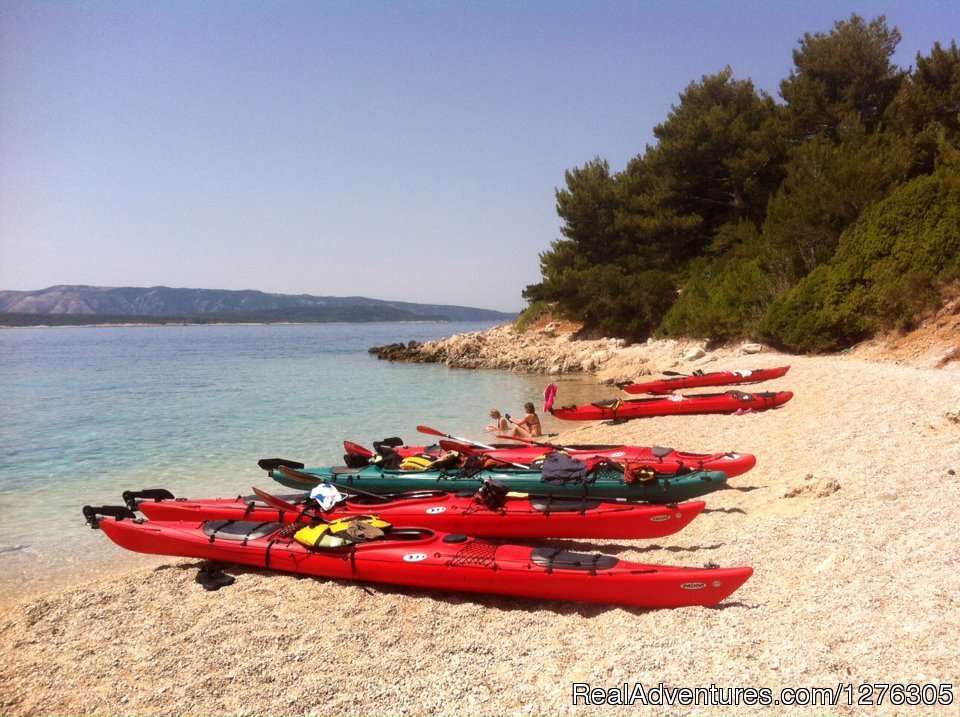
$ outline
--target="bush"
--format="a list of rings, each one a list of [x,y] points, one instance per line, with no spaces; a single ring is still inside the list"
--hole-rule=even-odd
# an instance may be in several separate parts
[[[520,313],[514,324],[513,328],[517,333],[522,334],[526,332],[532,324],[545,316],[549,316],[555,307],[549,302],[543,301],[535,301]]]
[[[923,311],[936,305],[942,298],[941,286],[960,278],[960,194],[956,169],[943,165],[935,174],[911,181],[865,212],[857,223],[841,236],[836,255],[799,282],[794,289],[772,305],[761,325],[761,334],[771,343],[793,350],[819,352],[839,350],[864,339],[878,330],[912,327]]]

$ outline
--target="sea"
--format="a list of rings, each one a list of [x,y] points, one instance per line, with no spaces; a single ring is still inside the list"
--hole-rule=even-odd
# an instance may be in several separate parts
[[[437,438],[417,432],[418,424],[481,442],[493,440],[485,431],[491,407],[519,416],[526,401],[542,402],[545,376],[383,361],[368,353],[368,348],[398,342],[425,341],[491,327],[491,323],[423,323],[117,326],[10,328],[0,332],[0,597],[60,578],[100,572],[132,562],[100,532],[87,528],[81,512],[83,505],[120,505],[122,491],[164,487],[180,498],[249,495],[252,486],[281,490],[257,465],[258,458],[284,457],[315,466],[342,464],[344,439],[370,446],[374,440],[396,436],[411,444],[434,443]],[[557,430],[554,418],[544,416],[545,431]]]

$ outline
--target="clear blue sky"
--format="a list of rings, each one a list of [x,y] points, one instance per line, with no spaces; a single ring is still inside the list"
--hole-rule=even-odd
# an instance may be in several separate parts
[[[778,83],[792,70],[792,53],[804,32],[825,32],[855,11],[868,20],[882,14],[904,34],[895,61],[901,66],[960,35],[960,1],[746,1],[668,0],[603,1],[424,0],[309,2],[0,0],[0,289],[37,289],[56,284],[243,289],[445,303],[518,311],[523,287],[539,279],[538,254],[560,235],[554,195],[566,171],[600,155],[617,171],[653,141],[652,131],[689,83],[725,67],[777,97]]]

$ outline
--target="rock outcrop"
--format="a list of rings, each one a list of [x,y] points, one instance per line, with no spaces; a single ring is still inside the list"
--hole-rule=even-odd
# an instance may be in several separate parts
[[[471,332],[421,344],[415,341],[370,348],[369,352],[385,360],[421,363],[437,363],[451,367],[481,369],[498,369],[516,372],[555,375],[595,373],[602,383],[613,384],[634,379],[638,376],[673,368],[694,370],[723,357],[755,353],[760,345],[726,347],[715,351],[706,351],[704,341],[686,340],[649,340],[644,344],[629,345],[621,338],[577,339],[577,326],[550,323],[541,328],[519,333],[510,324],[498,326],[483,332]]]

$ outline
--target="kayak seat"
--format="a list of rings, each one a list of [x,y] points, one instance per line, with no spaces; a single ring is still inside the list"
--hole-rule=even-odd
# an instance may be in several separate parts
[[[578,553],[545,547],[533,549],[531,559],[535,565],[549,569],[547,570],[560,569],[587,570],[592,571],[609,569],[620,563],[617,557],[600,554],[592,554]]]
[[[597,500],[587,500],[580,498],[560,498],[545,496],[532,496],[530,499],[531,508],[538,511],[551,513],[568,512],[582,512],[595,509],[599,507],[602,501]]]
[[[216,540],[229,540],[242,541],[266,537],[281,528],[284,524],[277,522],[263,522],[218,520],[204,522],[203,527],[204,534]]]

